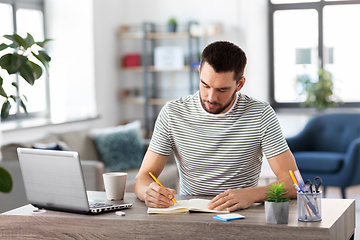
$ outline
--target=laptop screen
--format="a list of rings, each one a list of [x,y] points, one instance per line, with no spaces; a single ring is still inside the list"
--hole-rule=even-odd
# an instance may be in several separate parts
[[[83,175],[78,153],[77,152],[67,151],[43,150],[18,148],[18,153],[26,194],[29,202],[35,206],[43,208],[62,209],[70,211],[89,211],[89,207]]]

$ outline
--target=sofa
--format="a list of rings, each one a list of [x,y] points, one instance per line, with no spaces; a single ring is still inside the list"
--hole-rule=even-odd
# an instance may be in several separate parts
[[[107,166],[107,162],[103,161],[97,145],[96,137],[99,132],[99,128],[95,132],[91,129],[82,130],[62,133],[51,133],[40,139],[36,139],[30,142],[12,143],[1,146],[2,159],[0,162],[0,166],[8,171],[12,177],[13,181],[13,187],[10,193],[0,193],[0,213],[27,204],[27,200],[16,150],[18,147],[33,148],[37,148],[78,151],[80,157],[85,183],[87,190],[100,191],[104,190],[102,175],[105,172],[120,171],[128,173],[126,187],[126,192],[133,192],[135,178],[140,166],[143,157],[149,144],[149,140],[141,139],[142,148],[141,155],[141,160],[131,167],[126,169],[112,169]],[[159,181],[165,186],[178,190],[178,172],[173,155],[171,155],[163,171],[159,177]],[[106,128],[106,133],[110,132]],[[107,142],[102,143],[109,145]],[[114,147],[117,147],[115,142]]]

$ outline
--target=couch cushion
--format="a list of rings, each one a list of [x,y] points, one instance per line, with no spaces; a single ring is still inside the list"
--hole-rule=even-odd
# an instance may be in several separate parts
[[[308,172],[327,173],[331,173],[338,172],[342,167],[345,156],[346,155],[341,153],[325,152],[295,152],[293,154],[296,160],[297,165],[301,173],[302,172]]]
[[[108,172],[120,171],[128,169],[140,167],[143,157],[143,142],[141,136],[141,126],[140,121],[136,121],[126,125],[101,129],[93,129],[91,133],[95,141],[96,147],[100,156],[100,160],[104,162],[105,166],[105,171]]]
[[[58,142],[43,144],[45,143],[33,143],[32,148],[36,149],[49,150],[69,151],[71,150],[69,146],[64,142],[62,141],[58,141]]]
[[[56,135],[50,134],[41,139],[38,139],[34,141],[29,142],[17,143],[13,143],[4,145],[1,147],[2,159],[3,160],[5,161],[10,160],[18,160],[17,152],[17,148],[19,147],[28,148],[32,148],[33,146],[33,144],[37,143],[44,144],[57,143],[60,141],[58,137]]]
[[[93,139],[92,139],[90,135],[89,130],[83,130],[79,131],[67,132],[58,134],[59,139],[67,144],[72,151],[77,151],[79,154],[81,160],[98,160],[100,159]]]

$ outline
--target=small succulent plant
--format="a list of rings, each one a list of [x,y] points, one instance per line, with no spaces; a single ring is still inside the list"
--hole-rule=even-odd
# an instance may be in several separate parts
[[[284,196],[287,194],[287,191],[284,186],[284,182],[276,184],[277,183],[271,184],[271,185],[269,189],[267,190],[266,195],[267,193],[267,197],[266,201],[271,202],[286,202],[290,201],[290,199]]]

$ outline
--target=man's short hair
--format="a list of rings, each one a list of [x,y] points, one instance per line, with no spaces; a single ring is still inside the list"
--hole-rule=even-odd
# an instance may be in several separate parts
[[[206,61],[213,69],[217,73],[230,72],[234,72],[234,80],[239,81],[242,77],[244,73],[245,68],[247,61],[246,55],[242,49],[236,45],[230,42],[226,41],[218,41],[210,44],[204,49],[201,55],[200,66],[200,71]]]

